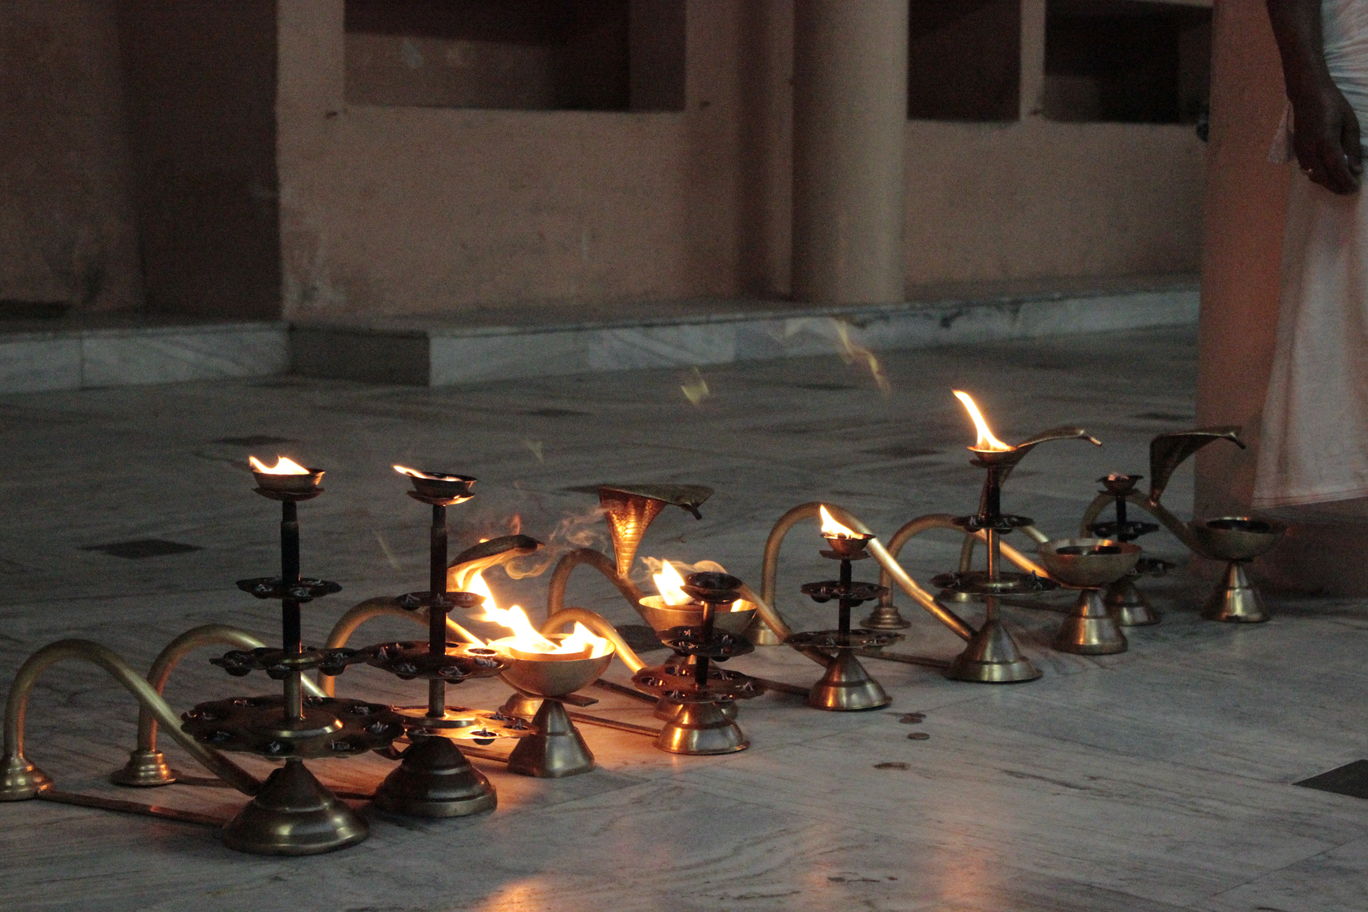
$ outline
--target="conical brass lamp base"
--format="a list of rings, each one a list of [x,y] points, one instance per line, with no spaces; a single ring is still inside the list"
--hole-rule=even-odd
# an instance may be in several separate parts
[[[306,855],[323,853],[357,843],[365,839],[370,831],[364,819],[322,785],[299,760],[287,760],[285,765],[271,774],[255,797],[223,829],[223,840],[226,847],[246,853],[276,855]]]
[[[375,793],[374,805],[382,810],[412,816],[439,818],[467,816],[495,809],[497,794],[484,775],[474,769],[458,748],[447,739],[439,737],[419,737],[405,753],[402,763],[387,776]]]
[[[1038,679],[1042,674],[1020,651],[1011,635],[998,619],[985,620],[963,651],[951,662],[945,677],[955,680],[978,683],[1016,683]]]
[[[589,772],[595,767],[594,757],[559,701],[549,698],[544,700],[533,719],[535,733],[520,739],[508,757],[508,770],[513,773],[542,778],[557,778]]]
[[[1064,620],[1053,642],[1055,650],[1076,654],[1093,655],[1115,654],[1126,651],[1128,643],[1116,619],[1111,616],[1097,588],[1081,590],[1073,614]]]
[[[663,728],[655,743],[658,748],[667,752],[686,755],[712,755],[736,752],[749,747],[749,741],[735,721],[727,716],[721,709],[728,704],[708,703],[684,703]]]
[[[861,627],[876,630],[898,630],[910,627],[911,623],[902,617],[896,605],[890,604],[878,604],[861,623]]]
[[[35,797],[41,792],[51,789],[53,785],[51,778],[21,754],[6,754],[0,762],[0,801],[28,800]]]
[[[1158,612],[1153,609],[1148,600],[1135,585],[1132,579],[1127,577],[1110,584],[1105,591],[1104,604],[1120,626],[1125,627],[1145,626],[1158,624],[1161,618]]]
[[[871,677],[855,655],[847,650],[839,650],[828,663],[825,674],[808,692],[806,703],[815,708],[831,711],[862,711],[880,708],[889,705],[891,699],[879,683]]]
[[[154,787],[176,783],[176,776],[172,771],[163,753],[159,750],[143,750],[139,749],[132,752],[126,765],[110,774],[110,781],[119,785],[134,787]]]
[[[1270,619],[1261,594],[1248,578],[1243,561],[1229,561],[1220,583],[1205,604],[1201,615],[1206,619],[1226,622],[1247,623],[1262,623]]]

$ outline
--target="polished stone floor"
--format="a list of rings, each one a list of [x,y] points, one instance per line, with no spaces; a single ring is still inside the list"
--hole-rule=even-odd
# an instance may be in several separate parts
[[[668,756],[643,735],[584,724],[599,769],[559,781],[510,775],[498,761],[477,760],[499,789],[499,808],[480,818],[421,820],[370,812],[371,838],[339,853],[301,858],[247,856],[225,849],[215,828],[37,801],[0,804],[0,907],[9,910],[621,910],[925,910],[935,912],[1362,912],[1368,908],[1368,801],[1293,784],[1363,758],[1368,617],[1353,600],[1276,598],[1272,623],[1240,627],[1197,618],[1208,581],[1189,567],[1145,583],[1165,621],[1131,631],[1131,651],[1098,659],[1059,654],[1048,647],[1067,595],[1005,610],[1024,650],[1045,672],[1035,683],[1001,686],[949,682],[933,666],[954,656],[961,641],[902,598],[912,628],[897,650],[935,660],[927,665],[867,661],[894,698],[887,711],[823,713],[782,692],[751,699],[740,711],[751,749],[722,757]],[[877,367],[832,355],[716,367],[601,373],[433,389],[280,378],[0,396],[7,446],[0,574],[0,680],[7,682],[30,651],[64,636],[99,640],[142,669],[175,634],[202,623],[235,624],[270,639],[279,626],[268,605],[236,591],[232,581],[275,572],[277,509],[252,493],[245,456],[285,454],[328,471],[325,495],[300,506],[305,574],[339,580],[345,591],[306,607],[305,637],[317,642],[351,603],[424,587],[427,514],[388,467],[394,462],[479,476],[476,499],[451,511],[459,545],[519,527],[557,550],[603,533],[584,485],[668,481],[714,487],[700,521],[670,507],[650,528],[640,553],[689,561],[712,559],[757,584],[762,546],[771,524],[793,504],[822,499],[843,505],[884,536],[918,514],[972,512],[981,479],[963,451],[973,435],[949,388],[972,390],[1005,441],[1061,424],[1086,426],[1105,447],[1070,440],[1041,445],[1011,477],[1003,505],[1056,535],[1071,535],[1103,472],[1148,472],[1146,443],[1155,433],[1192,427],[1195,339],[1190,328],[889,353]],[[27,755],[66,789],[228,816],[245,800],[233,790],[186,786],[131,792],[103,782],[134,744],[135,703],[96,667],[64,663],[42,676],[29,707]],[[781,559],[778,606],[801,629],[832,626],[833,610],[803,603],[799,583],[831,576],[813,526],[790,535]],[[226,677],[204,651],[175,672],[166,694],[178,711],[198,701],[272,689],[265,679]],[[344,791],[370,791],[392,764],[372,755],[313,764],[322,780]],[[815,680],[815,665],[780,646],[735,661],[733,667],[799,685]],[[339,695],[421,703],[420,687],[356,668],[339,678]],[[903,557],[919,580],[954,567],[959,542],[943,531],[912,540]],[[602,578],[575,576],[570,599],[625,625],[638,619]],[[593,686],[591,714],[656,725],[645,703]],[[514,581],[493,572],[494,589],[534,607],[544,601],[545,576]],[[493,708],[508,692],[496,679],[453,688],[452,700]],[[356,635],[358,643],[417,635],[402,619],[379,619]],[[1181,467],[1165,499],[1181,513],[1191,498],[1191,467]],[[1182,548],[1163,531],[1144,541],[1154,554],[1183,562]],[[166,738],[175,766],[202,775]]]

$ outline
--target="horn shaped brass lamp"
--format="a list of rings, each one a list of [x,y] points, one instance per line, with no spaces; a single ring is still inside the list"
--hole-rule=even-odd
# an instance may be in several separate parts
[[[1001,488],[1009,474],[1035,446],[1052,440],[1081,439],[1100,446],[1100,442],[1080,427],[1060,427],[1044,431],[1017,445],[1005,445],[992,436],[967,394],[957,393],[979,428],[979,440],[969,449],[973,456],[969,463],[986,471],[977,513],[953,520],[967,534],[981,536],[985,543],[986,567],[981,571],[962,570],[936,577],[932,582],[951,592],[984,600],[985,619],[963,652],[952,662],[946,675],[952,679],[985,683],[1014,683],[1037,679],[1041,673],[1021,652],[999,617],[999,599],[1004,596],[1052,589],[1055,583],[1034,573],[1003,572],[1000,567],[1002,551],[1000,537],[1019,528],[1034,526],[1031,519],[1001,512]]]

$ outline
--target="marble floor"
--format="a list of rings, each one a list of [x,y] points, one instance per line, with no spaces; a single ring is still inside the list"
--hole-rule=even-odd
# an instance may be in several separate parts
[[[1364,730],[1368,618],[1354,600],[1276,598],[1272,623],[1239,627],[1200,620],[1196,611],[1210,581],[1188,566],[1145,583],[1164,623],[1131,630],[1128,653],[1091,659],[1049,649],[1067,594],[1005,610],[1024,650],[1045,673],[1037,682],[1002,686],[949,682],[934,665],[956,654],[961,641],[928,615],[899,599],[913,626],[897,649],[932,663],[866,662],[894,698],[886,711],[823,713],[782,692],[747,701],[739,716],[753,746],[722,757],[672,757],[639,733],[582,725],[600,768],[559,781],[511,775],[497,760],[477,759],[499,791],[499,808],[483,817],[431,821],[369,812],[371,838],[332,855],[297,858],[247,856],[225,849],[215,828],[39,801],[0,804],[0,909],[21,910],[425,910],[919,910],[953,912],[1361,912],[1368,909],[1368,801],[1294,784],[1368,756]],[[388,467],[394,462],[477,475],[477,498],[451,511],[457,544],[508,532],[515,520],[553,555],[573,543],[607,544],[585,485],[667,481],[714,487],[698,521],[671,507],[651,526],[640,553],[689,561],[713,559],[754,584],[770,525],[793,504],[824,499],[847,508],[884,536],[918,514],[972,512],[980,479],[963,448],[973,435],[949,388],[972,390],[1005,441],[1061,424],[1086,426],[1105,446],[1066,441],[1042,445],[1010,478],[1003,505],[1060,537],[1072,533],[1101,473],[1148,470],[1146,443],[1154,434],[1193,426],[1195,332],[1172,329],[888,353],[877,370],[831,355],[700,368],[598,373],[434,389],[283,377],[0,396],[9,454],[0,552],[0,687],[34,649],[60,637],[90,637],[143,668],[170,637],[197,624],[231,623],[271,640],[279,626],[270,606],[235,590],[234,580],[275,572],[277,509],[252,493],[245,456],[283,454],[328,470],[323,497],[301,505],[304,574],[338,580],[344,592],[306,606],[305,638],[320,642],[343,609],[366,598],[424,588],[427,514]],[[62,664],[40,679],[29,708],[27,754],[63,788],[229,817],[245,800],[233,790],[181,785],[131,794],[104,781],[134,744],[135,704],[97,667]],[[783,548],[777,603],[798,628],[831,627],[832,608],[804,603],[798,584],[831,575],[815,531],[801,526]],[[272,686],[224,675],[204,653],[179,668],[166,691],[175,708]],[[323,781],[346,792],[369,792],[392,764],[370,755],[313,764]],[[781,646],[736,660],[733,667],[797,685],[815,680],[816,666]],[[339,677],[339,695],[422,703],[420,689],[362,667]],[[920,580],[955,566],[959,542],[944,532],[914,538],[903,557]],[[639,620],[603,578],[575,575],[570,599],[626,626]],[[656,724],[646,703],[594,686],[591,713],[641,725]],[[546,576],[511,581],[498,571],[491,582],[507,600],[544,604]],[[496,679],[453,688],[453,701],[493,708],[508,692]],[[357,635],[362,642],[415,636],[416,626],[383,618]],[[1182,513],[1191,497],[1191,467],[1180,468],[1165,499]],[[1155,554],[1183,563],[1183,550],[1162,531],[1144,542]],[[162,739],[175,766],[202,775],[178,746]],[[623,684],[630,676],[617,664],[605,676]]]

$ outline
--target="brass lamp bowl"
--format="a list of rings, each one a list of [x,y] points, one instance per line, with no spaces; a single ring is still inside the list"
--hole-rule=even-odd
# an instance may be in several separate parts
[[[1285,530],[1284,526],[1276,522],[1244,516],[1229,516],[1191,521],[1189,528],[1202,555],[1215,559],[1229,561],[1249,560],[1266,552],[1276,544]]]
[[[658,633],[677,627],[696,627],[701,623],[702,608],[698,603],[676,606],[667,606],[661,596],[645,596],[639,602],[639,611],[648,624]],[[730,610],[716,611],[713,616],[714,629],[734,635],[742,635],[755,616],[756,607],[754,603],[739,599],[731,604]]]
[[[1039,546],[1038,553],[1050,576],[1069,586],[1089,588],[1107,585],[1123,577],[1135,567],[1142,549],[1136,544],[1098,538],[1069,538],[1046,541]]]
[[[491,644],[510,665],[500,674],[506,682],[521,691],[544,697],[559,697],[567,695],[583,687],[603,673],[613,658],[613,645],[604,641],[598,653],[587,655],[583,653],[558,654],[526,652],[512,649],[505,643],[496,641]],[[567,634],[551,634],[549,639],[562,640]]]
[[[310,467],[306,473],[270,473],[254,471],[252,473],[257,485],[257,490],[266,496],[278,499],[304,499],[321,492],[320,486],[325,470]]]

